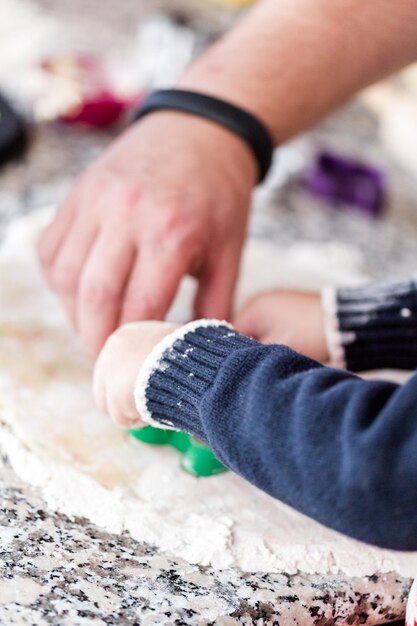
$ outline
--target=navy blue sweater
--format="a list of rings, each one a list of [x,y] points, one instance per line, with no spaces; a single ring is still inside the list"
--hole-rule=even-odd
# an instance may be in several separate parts
[[[365,381],[345,371],[328,368],[281,345],[264,346],[224,326],[198,327],[164,351],[159,367],[149,377],[145,395],[147,406],[153,419],[163,425],[169,423],[192,434],[207,443],[224,464],[262,490],[327,526],[360,540],[383,547],[402,550],[417,550],[417,375],[402,386],[389,382]]]

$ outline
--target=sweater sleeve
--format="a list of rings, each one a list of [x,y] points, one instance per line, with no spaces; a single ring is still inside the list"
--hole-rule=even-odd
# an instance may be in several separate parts
[[[344,371],[328,368],[281,345],[264,346],[239,334],[230,327],[205,323],[182,331],[152,357],[139,376],[136,397],[138,409],[156,424],[187,431],[207,443],[224,464],[262,490],[327,526],[360,540],[390,549],[417,550],[417,375],[403,386],[381,381],[366,381]]]
[[[386,368],[409,370],[417,369],[417,286],[415,280],[411,280],[379,285],[371,285],[358,288],[326,289],[323,294],[323,306],[326,313],[326,334],[329,353],[335,366],[344,367],[353,372],[364,371]]]

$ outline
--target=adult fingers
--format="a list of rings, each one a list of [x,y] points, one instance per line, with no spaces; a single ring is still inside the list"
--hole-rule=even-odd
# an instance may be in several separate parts
[[[190,256],[186,251],[176,251],[165,249],[162,254],[146,246],[141,251],[131,275],[125,294],[121,316],[119,324],[145,320],[163,320],[167,313],[177,292],[181,280],[188,271]]]
[[[84,267],[80,280],[77,297],[77,324],[78,330],[88,354],[93,358],[97,355],[107,338],[117,328],[124,289],[135,258],[135,249],[133,243],[127,234],[118,233],[103,231],[96,240]]]
[[[240,254],[240,252],[228,248],[211,262],[199,279],[199,285],[194,304],[194,313],[196,318],[206,318],[229,319],[231,313],[234,290],[237,278]]]
[[[86,221],[79,215],[73,223],[71,228],[59,251],[58,251],[53,264],[49,271],[49,277],[50,283],[53,288],[59,295],[69,317],[75,327],[77,326],[76,313],[76,302],[78,285],[82,270],[97,236],[97,227],[95,221]]]
[[[38,245],[38,254],[40,262],[46,274],[47,279],[49,280],[49,270],[68,232],[75,217],[76,209],[75,194],[71,193],[65,202],[61,206],[50,225],[46,227],[41,236]]]

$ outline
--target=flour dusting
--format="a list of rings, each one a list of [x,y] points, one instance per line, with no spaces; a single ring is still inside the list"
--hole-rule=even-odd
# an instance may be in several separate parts
[[[136,539],[154,544],[163,550],[194,563],[209,564],[217,568],[237,567],[248,572],[295,572],[360,576],[393,571],[409,577],[417,571],[417,555],[376,549],[346,538],[308,519],[256,489],[232,473],[197,480],[180,469],[178,453],[170,448],[152,447],[135,440],[95,409],[91,392],[91,367],[85,360],[77,340],[68,327],[56,300],[47,290],[36,263],[34,250],[37,232],[45,217],[40,215],[22,219],[11,227],[7,238],[0,250],[0,446],[21,478],[39,488],[51,509],[76,517],[81,516],[114,533],[128,531]],[[347,249],[303,244],[298,247],[300,253],[252,242],[248,247],[239,292],[240,300],[256,291],[276,286],[321,288],[324,283],[352,284],[361,281],[360,260]],[[170,318],[185,321],[188,314],[193,285],[187,280]],[[304,259],[304,271],[300,265],[300,256]]]

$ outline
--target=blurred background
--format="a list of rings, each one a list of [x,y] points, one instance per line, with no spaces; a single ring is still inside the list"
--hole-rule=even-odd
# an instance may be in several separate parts
[[[90,163],[129,122],[133,109],[151,88],[172,85],[189,61],[233,25],[250,3],[245,0],[46,0],[0,0],[0,93],[6,98],[7,115],[17,115],[14,136],[5,131],[7,116],[0,118],[0,233],[12,218],[48,205],[57,205],[63,199],[76,175]],[[251,227],[251,236],[266,237],[284,248],[302,242],[335,245],[354,258],[360,272],[372,278],[398,277],[415,272],[417,235],[417,67],[410,67],[405,72],[367,90],[316,128],[279,150],[272,172],[265,184],[255,195]]]

